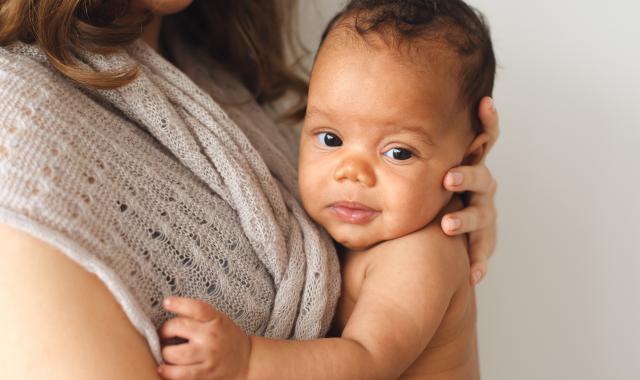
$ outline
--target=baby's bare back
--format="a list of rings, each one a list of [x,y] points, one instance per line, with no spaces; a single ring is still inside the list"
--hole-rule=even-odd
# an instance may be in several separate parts
[[[476,308],[474,288],[469,284],[468,275],[462,275],[457,288],[452,297],[449,305],[435,333],[424,350],[402,375],[400,379],[467,380],[480,379],[478,360],[476,328]],[[380,255],[367,251],[345,253],[342,257],[342,295],[339,301],[336,316],[334,320],[334,335],[340,335],[352,313],[366,277],[367,270],[376,260],[380,261]]]

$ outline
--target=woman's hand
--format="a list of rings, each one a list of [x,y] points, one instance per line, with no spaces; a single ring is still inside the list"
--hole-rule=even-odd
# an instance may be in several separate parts
[[[441,225],[444,232],[449,235],[456,235],[468,233],[470,245],[471,275],[471,284],[476,285],[486,276],[488,260],[493,253],[496,243],[496,237],[497,229],[496,225],[497,215],[494,199],[496,188],[496,182],[489,170],[485,165],[484,158],[481,162],[472,166],[462,166],[451,169],[445,177],[444,185],[447,190],[455,192],[470,192],[468,206],[464,209],[444,216]],[[493,100],[489,97],[485,97],[481,102],[479,109],[479,116],[484,128],[484,132],[489,135],[490,139],[486,147],[485,157],[499,136],[499,118]]]

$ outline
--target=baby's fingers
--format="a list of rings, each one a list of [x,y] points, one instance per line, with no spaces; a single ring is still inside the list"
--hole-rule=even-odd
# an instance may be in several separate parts
[[[192,340],[197,333],[200,327],[198,322],[189,318],[180,317],[176,317],[164,323],[161,327],[158,332],[161,339],[168,339],[172,338],[177,337],[183,338],[188,340]]]
[[[197,349],[196,345],[190,344],[181,344],[177,345],[164,346],[162,349],[162,354],[163,360],[169,364],[178,365],[192,365],[202,363],[205,359],[202,354],[202,350]]]
[[[164,299],[164,308],[169,311],[179,315],[191,318],[201,322],[206,322],[217,317],[219,314],[213,307],[204,301],[183,297],[172,296]]]
[[[203,371],[201,365],[171,365],[166,363],[162,363],[157,369],[159,374],[163,379],[172,380],[201,380],[203,377]]]

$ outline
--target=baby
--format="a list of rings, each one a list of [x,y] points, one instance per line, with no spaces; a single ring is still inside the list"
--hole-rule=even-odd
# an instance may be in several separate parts
[[[492,93],[495,69],[495,60],[488,30],[481,17],[462,1],[354,0],[328,25],[311,74],[307,112],[300,138],[299,183],[302,202],[308,214],[328,231],[340,247],[343,286],[331,338],[303,341],[273,340],[247,335],[228,318],[203,302],[177,297],[167,298],[165,308],[179,315],[160,329],[161,338],[182,337],[189,343],[163,347],[164,363],[158,369],[166,379],[393,379],[398,378],[479,379],[475,318],[475,294],[468,280],[469,264],[465,237],[446,237],[440,228],[440,219],[446,209],[460,207],[462,203],[440,185],[449,168],[462,164],[472,164],[482,159],[489,137],[481,132],[477,116],[479,100]]]

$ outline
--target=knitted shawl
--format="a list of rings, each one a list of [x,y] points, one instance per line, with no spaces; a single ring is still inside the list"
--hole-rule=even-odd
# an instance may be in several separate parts
[[[18,43],[0,49],[0,222],[27,232],[53,246],[103,280],[138,331],[144,335],[156,360],[161,361],[157,328],[171,316],[162,308],[161,299],[172,294],[203,299],[232,318],[246,333],[275,338],[309,339],[323,336],[328,329],[340,289],[338,261],[331,241],[305,214],[297,197],[295,141],[253,101],[248,91],[206,57],[179,43],[173,49],[180,71],[140,40],[116,55],[80,54],[82,64],[97,71],[109,71],[137,65],[141,73],[133,83],[114,90],[89,90],[78,85],[57,73],[39,47]]]

